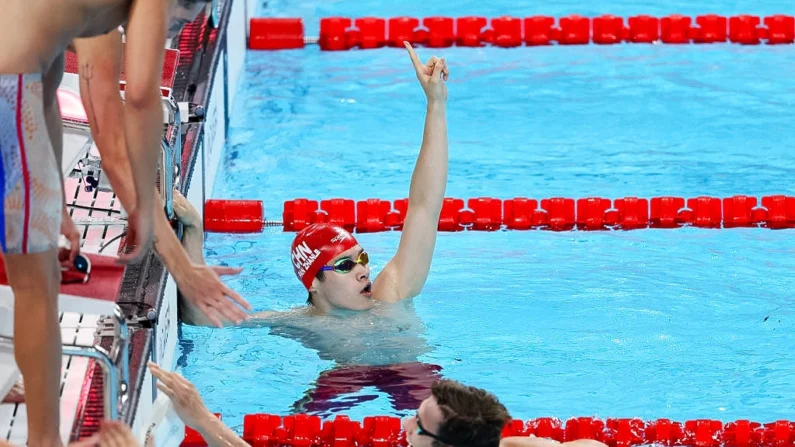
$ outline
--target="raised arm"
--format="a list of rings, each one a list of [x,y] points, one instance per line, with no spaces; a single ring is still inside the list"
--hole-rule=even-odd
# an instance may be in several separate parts
[[[410,186],[408,207],[398,249],[394,257],[387,264],[374,283],[373,296],[377,299],[385,301],[395,301],[416,296],[422,290],[429,272],[435,246],[439,218],[447,183],[448,167],[448,148],[446,114],[447,91],[445,83],[449,75],[449,70],[444,60],[433,57],[423,66],[410,44],[404,42],[427,100],[426,118],[422,143],[413,173]]]

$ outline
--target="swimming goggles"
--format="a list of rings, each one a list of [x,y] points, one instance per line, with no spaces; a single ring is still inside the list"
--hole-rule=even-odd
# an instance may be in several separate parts
[[[416,434],[420,436],[426,436],[436,440],[443,444],[450,445],[454,445],[439,436],[428,431],[422,426],[418,412],[415,416],[417,427]]]
[[[338,260],[331,266],[325,266],[321,267],[321,271],[334,271],[338,273],[347,273],[351,272],[356,265],[360,264],[364,266],[369,263],[369,257],[367,253],[363,251],[359,255],[355,261],[350,257],[345,257]]]

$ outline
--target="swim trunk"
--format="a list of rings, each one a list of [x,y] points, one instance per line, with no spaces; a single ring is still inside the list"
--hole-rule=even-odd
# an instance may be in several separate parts
[[[0,246],[5,254],[23,254],[43,252],[57,247],[63,208],[63,198],[61,178],[45,120],[42,74],[0,74],[0,195],[3,199],[3,206],[0,210]]]
[[[418,362],[376,366],[342,366],[321,373],[315,383],[315,387],[309,390],[303,398],[293,404],[293,411],[327,417],[334,413],[347,411],[359,404],[376,399],[376,395],[371,394],[361,395],[352,395],[367,387],[373,387],[388,395],[388,399],[396,411],[407,411],[416,410],[424,399],[431,395],[431,386],[442,378],[440,366]]]

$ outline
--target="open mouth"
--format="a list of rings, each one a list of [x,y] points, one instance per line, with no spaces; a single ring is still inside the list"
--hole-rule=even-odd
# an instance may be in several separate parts
[[[371,297],[372,293],[372,283],[370,282],[368,282],[366,286],[362,289],[360,293],[365,295],[369,297]]]

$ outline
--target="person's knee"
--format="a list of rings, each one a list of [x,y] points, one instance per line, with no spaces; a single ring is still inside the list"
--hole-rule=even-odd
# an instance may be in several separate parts
[[[4,258],[9,284],[13,290],[16,298],[23,294],[26,299],[38,300],[42,298],[50,299],[58,294],[60,281],[60,270],[58,264],[56,251],[54,248],[43,252],[23,254],[5,254]]]

